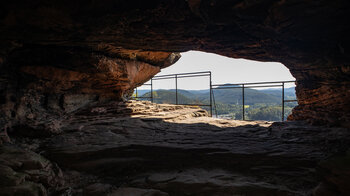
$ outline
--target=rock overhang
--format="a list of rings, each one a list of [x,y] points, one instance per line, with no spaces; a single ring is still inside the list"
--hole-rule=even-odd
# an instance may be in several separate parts
[[[350,14],[349,2],[344,0],[328,1],[308,1],[304,0],[286,1],[274,1],[270,0],[258,1],[238,1],[226,0],[222,1],[206,0],[169,1],[155,0],[149,1],[127,0],[85,1],[76,0],[72,2],[58,1],[46,2],[42,1],[32,2],[14,1],[2,3],[0,19],[1,31],[0,61],[2,70],[11,70],[10,78],[23,78],[37,76],[39,83],[50,83],[42,75],[46,72],[59,75],[57,68],[61,66],[65,70],[71,69],[90,70],[89,77],[80,77],[86,87],[70,84],[72,88],[65,89],[66,94],[77,94],[82,93],[81,89],[85,89],[84,94],[92,94],[97,97],[107,97],[115,94],[119,97],[146,81],[162,68],[173,64],[180,56],[176,53],[191,50],[198,50],[215,53],[235,58],[243,58],[262,61],[278,61],[286,65],[297,80],[297,94],[299,105],[288,119],[295,120],[307,120],[314,123],[321,123],[348,127],[349,111],[349,84],[350,40],[348,36],[350,28],[346,19]],[[121,64],[119,73],[127,73],[114,77],[107,71],[103,76],[91,67],[103,67],[109,70],[111,61]],[[57,83],[52,81],[50,85],[41,85],[40,89],[59,94],[51,89],[57,89]],[[4,93],[9,95],[15,80],[2,84]],[[28,62],[34,62],[36,66],[41,63],[47,71],[31,67]],[[55,98],[59,109],[63,104],[65,98]],[[111,87],[113,83],[124,84],[116,89]],[[70,77],[73,73],[67,72],[61,80]],[[124,78],[132,77],[133,82],[125,82]],[[134,68],[141,66],[148,68],[142,69]],[[85,78],[103,78],[98,80]],[[55,67],[50,71],[48,67]],[[36,87],[38,83],[31,83]],[[20,59],[25,59],[19,64]],[[21,67],[18,71],[15,67]],[[23,73],[28,74],[22,77]],[[94,100],[98,98],[88,98]]]

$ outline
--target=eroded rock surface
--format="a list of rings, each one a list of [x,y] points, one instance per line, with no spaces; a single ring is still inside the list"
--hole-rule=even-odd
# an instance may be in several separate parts
[[[309,125],[301,122],[290,122],[276,123],[261,121],[241,121],[217,119],[208,117],[207,112],[198,107],[177,105],[153,104],[149,102],[130,101],[125,103],[117,102],[97,105],[81,110],[70,116],[62,124],[62,133],[53,137],[37,140],[33,146],[33,139],[12,136],[12,140],[17,146],[38,152],[52,163],[56,163],[63,172],[64,186],[57,187],[56,192],[77,195],[195,195],[308,195],[321,195],[327,193],[348,195],[348,174],[340,171],[348,171],[345,158],[328,159],[334,155],[344,156],[350,144],[350,134],[346,128],[329,128]],[[42,187],[51,190],[46,192],[55,193],[43,183]],[[338,169],[341,164],[343,169]]]
[[[0,195],[8,196],[17,195],[21,195],[42,196],[57,190],[64,185],[63,175],[60,169],[57,165],[52,163],[40,155],[29,150],[24,150],[16,145],[9,145],[0,146]]]
[[[312,123],[348,127],[350,119],[349,113],[350,45],[350,26],[347,19],[350,18],[350,4],[348,0],[321,1],[299,0],[267,0],[257,1],[235,0],[155,0],[143,1],[139,0],[93,1],[48,1],[41,0],[24,2],[19,0],[3,1],[0,7],[0,65],[1,73],[8,72],[18,61],[31,62],[48,57],[46,53],[55,48],[61,48],[49,55],[49,61],[27,65],[22,69],[12,71],[20,74],[25,73],[45,79],[52,75],[52,79],[59,78],[60,82],[46,86],[37,85],[45,89],[34,89],[33,93],[47,91],[57,97],[61,94],[50,90],[60,88],[61,83],[79,75],[78,85],[66,91],[67,94],[76,94],[75,89],[82,88],[94,91],[103,91],[109,95],[113,89],[132,89],[139,82],[143,82],[145,77],[131,79],[133,74],[123,77],[115,77],[108,67],[115,64],[126,64],[135,68],[132,64],[134,62],[142,67],[134,71],[148,78],[157,71],[146,64],[164,67],[171,65],[178,56],[171,52],[181,52],[191,50],[198,50],[215,53],[236,58],[243,58],[262,61],[276,61],[285,64],[297,80],[297,95],[300,105],[293,111],[292,120],[307,120]],[[25,88],[28,79],[12,75],[8,77],[16,80],[0,77],[0,105],[4,103],[11,94],[15,94],[11,100],[18,105],[23,98],[21,89]],[[91,71],[91,60],[102,64],[101,69],[96,69],[94,74],[86,76],[86,71]],[[19,115],[8,107],[0,109],[12,119]],[[90,95],[87,100],[96,99],[95,94]],[[116,94],[120,97],[124,91],[117,90]],[[64,66],[52,68],[52,64]],[[42,95],[37,95],[32,99],[39,99]],[[66,61],[72,58],[79,62]],[[75,82],[69,81],[68,86]],[[1,83],[11,83],[6,85]]]
[[[1,98],[0,109],[0,126],[4,129],[10,128],[16,130],[22,130],[23,134],[31,135],[34,137],[44,137],[52,134],[56,134],[61,131],[61,121],[69,114],[81,108],[98,103],[102,103],[112,100],[120,100],[130,94],[135,87],[142,84],[159,72],[161,67],[173,64],[179,57],[179,55],[165,52],[150,52],[126,51],[120,50],[119,57],[110,57],[95,51],[90,51],[85,48],[78,47],[46,46],[29,46],[12,51],[8,57],[8,61],[2,68],[0,75],[0,94]]]

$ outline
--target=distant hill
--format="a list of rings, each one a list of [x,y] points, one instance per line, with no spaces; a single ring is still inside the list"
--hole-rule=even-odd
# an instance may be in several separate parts
[[[258,90],[264,93],[268,94],[281,98],[282,94],[281,88],[272,88],[268,89]],[[284,90],[285,98],[288,99],[296,99],[295,88],[296,87],[292,87],[288,88],[285,88]]]
[[[267,89],[266,91],[246,88],[245,91],[245,104],[252,105],[262,103],[270,104],[274,103],[277,104],[281,103],[281,92],[276,91]],[[215,101],[227,104],[242,104],[242,89],[214,89],[213,92],[215,97]],[[208,103],[210,98],[209,90],[195,91],[178,89],[178,102],[181,103],[199,103],[197,102]],[[172,89],[170,90],[157,90],[153,91],[154,93],[154,99],[158,99],[157,103],[175,103],[176,89]],[[146,97],[150,96],[150,92],[143,94],[142,96]]]
[[[213,92],[215,99],[215,101],[227,104],[241,104],[242,102],[242,89],[238,88],[232,89],[215,89],[214,87]],[[245,104],[250,105],[252,105],[258,103],[280,103],[282,99],[280,99],[274,95],[273,95],[266,93],[253,89],[245,88]],[[208,92],[199,94],[195,94],[196,98],[202,101],[209,101],[210,98],[209,91]],[[192,91],[188,91],[191,92],[192,94]]]
[[[153,98],[154,102],[159,103],[170,103],[175,104],[176,102],[176,91],[170,90],[157,90],[153,91]],[[191,97],[191,95],[194,95],[184,90],[178,90],[178,103],[181,104],[200,104],[200,103],[195,97]],[[141,96],[146,97],[150,97],[150,92],[148,92]],[[191,98],[188,97],[183,94],[190,96]]]
[[[197,95],[196,91],[190,91],[186,90],[178,89],[178,93],[183,95],[189,98],[193,98],[195,95],[196,93]],[[169,91],[176,93],[176,89],[170,89]]]
[[[141,97],[142,96],[146,93],[150,92],[150,88],[149,90],[138,89],[137,91],[138,97]],[[135,96],[136,92],[134,89],[134,94]]]
[[[257,120],[273,120],[277,121],[281,119],[281,89],[266,89],[260,90],[245,88],[245,97],[246,119]],[[216,105],[216,114],[221,115],[229,116],[235,119],[242,119],[242,89],[237,88],[235,89],[213,89]],[[210,100],[209,90],[188,90],[178,89],[178,104],[209,104]],[[169,90],[153,90],[153,99],[155,103],[163,103],[176,104],[176,89],[171,89]],[[285,95],[286,99],[295,99],[295,94],[294,87],[285,89]],[[285,118],[288,116],[292,109],[297,103],[285,103]],[[150,97],[150,90],[143,94],[140,93],[143,91],[139,91],[139,97]]]
[[[280,88],[274,88],[258,90],[255,89],[245,88],[245,104],[250,105],[261,103],[268,103],[266,104],[277,103],[275,104],[281,103],[282,92]],[[242,89],[238,88],[234,89],[215,89],[214,87],[213,92],[215,97],[215,101],[227,104],[242,104]],[[209,102],[210,98],[209,89],[203,90],[188,90],[178,89],[178,100],[180,100],[184,103],[200,102]],[[175,104],[175,89],[168,90],[155,90],[152,92],[160,92],[157,99],[161,102],[165,102],[165,99]],[[295,91],[295,87],[291,87],[289,88],[285,88],[285,99],[296,99]],[[150,90],[138,90],[138,96],[146,97],[150,96]]]

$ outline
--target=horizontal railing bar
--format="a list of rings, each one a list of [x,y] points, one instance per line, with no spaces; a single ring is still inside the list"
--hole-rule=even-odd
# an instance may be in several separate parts
[[[206,76],[210,76],[210,74],[202,74],[200,75],[192,75],[194,76],[190,75],[183,76],[179,76],[176,78],[180,78],[193,77],[197,77]]]
[[[142,86],[145,85],[153,85],[151,84],[142,84]]]
[[[297,102],[297,100],[284,100],[284,102]]]
[[[151,97],[132,97],[135,98],[153,98]]]
[[[206,73],[210,74],[212,72],[210,71],[204,71],[202,72],[194,72],[182,73],[176,74],[179,75],[185,75],[198,74]]]
[[[195,75],[189,75],[177,76],[176,78],[176,75],[172,76],[161,77],[153,78],[153,80],[157,80],[168,79],[183,78],[190,77],[199,77],[206,76],[210,76],[210,74],[197,74]]]
[[[284,85],[264,85],[262,86],[245,86],[245,88],[253,88],[266,87],[281,87]]]
[[[213,90],[220,89],[230,89],[239,88],[243,88],[243,87],[239,86],[241,87],[220,87],[212,88]],[[244,89],[245,88],[247,87],[244,87]]]
[[[157,80],[170,79],[175,79],[175,77],[165,77],[163,78],[154,78],[151,80]]]
[[[246,85],[250,85],[261,84],[265,84],[280,83],[287,83],[296,82],[294,81],[276,81],[274,82],[263,82],[249,83],[245,83],[229,84],[214,84],[211,86],[227,86],[240,85],[244,85],[242,84]]]
[[[282,87],[282,85],[265,85],[263,86],[246,86],[244,87],[245,89],[254,88],[258,88],[262,87],[260,88],[271,87]],[[241,86],[237,87],[221,87],[211,88],[215,90],[218,89],[224,89],[239,88],[244,88],[242,87],[244,86]]]
[[[152,77],[155,78],[167,76],[183,75],[188,75],[197,74],[208,73],[212,73],[209,71],[205,71],[203,72],[197,72],[183,73],[175,74],[161,75],[156,76]]]
[[[207,105],[193,104],[183,104],[179,103],[178,105],[186,105],[199,106],[209,106],[211,105]]]

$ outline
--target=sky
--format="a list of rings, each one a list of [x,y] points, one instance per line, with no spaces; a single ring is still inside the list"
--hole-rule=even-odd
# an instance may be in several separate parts
[[[181,53],[182,57],[174,64],[169,67],[162,69],[158,75],[205,71],[212,71],[212,83],[215,84],[235,83],[258,82],[284,81],[295,80],[295,79],[290,73],[288,69],[283,64],[276,62],[261,62],[243,59],[235,59],[215,54],[196,51],[190,51]],[[202,77],[198,78],[190,78],[178,79],[178,88],[181,89],[193,90],[202,89],[208,89],[209,79],[208,77]],[[154,89],[175,89],[175,81],[170,79],[168,80],[163,80],[153,81]],[[144,86],[139,89],[147,89],[148,87]],[[293,83],[285,86],[288,87],[293,86]]]

